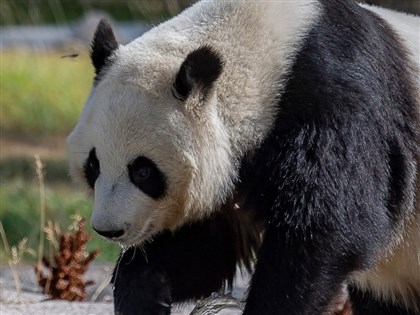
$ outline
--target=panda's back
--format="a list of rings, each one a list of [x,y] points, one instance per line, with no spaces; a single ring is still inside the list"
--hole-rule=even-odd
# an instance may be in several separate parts
[[[403,42],[406,46],[410,53],[413,61],[416,65],[418,69],[420,60],[420,17],[413,15],[395,11],[379,7],[368,5],[361,5],[365,8],[378,15],[389,23],[401,38]],[[419,83],[420,85],[420,73],[416,73],[418,74]]]
[[[417,194],[413,207],[413,209],[408,210],[413,214],[410,220],[405,225],[397,243],[387,252],[383,254],[383,256],[372,270],[356,273],[353,278],[354,282],[358,288],[365,292],[361,295],[371,294],[376,298],[403,302],[404,304],[417,307],[420,311],[420,303],[419,299],[420,289],[420,194]],[[401,42],[407,51],[415,69],[413,73],[417,80],[417,95],[419,95],[420,87],[420,73],[419,69],[420,55],[420,17],[369,5],[361,5],[363,7],[377,15],[386,21],[400,38]],[[417,175],[416,184],[418,188],[420,184],[420,161],[417,162]],[[418,113],[420,113],[420,101],[417,102]]]

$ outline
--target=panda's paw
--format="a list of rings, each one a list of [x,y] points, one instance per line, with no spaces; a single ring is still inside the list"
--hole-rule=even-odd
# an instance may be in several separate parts
[[[171,315],[171,304],[164,301],[153,301],[152,303],[150,300],[148,304],[146,300],[140,301],[127,301],[123,303],[115,304],[115,315],[135,315],[139,314],[146,315]]]
[[[122,315],[134,315],[138,314],[147,315],[170,315],[172,302],[171,293],[169,282],[164,273],[151,269],[145,269],[141,274],[132,276],[136,278],[126,282],[121,278],[117,278],[114,291],[114,298],[115,314]]]
[[[115,310],[115,315],[135,315],[139,314],[150,315],[170,315],[171,313],[170,306],[169,309],[153,309],[149,308],[145,309],[135,309],[135,310],[130,308],[126,310]]]

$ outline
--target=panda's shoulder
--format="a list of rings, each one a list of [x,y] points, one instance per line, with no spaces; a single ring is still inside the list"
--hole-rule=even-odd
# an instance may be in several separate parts
[[[321,0],[322,8],[322,13],[306,37],[303,45],[297,55],[289,76],[281,106],[284,113],[303,115],[314,118],[319,114],[334,112],[338,115],[346,115],[350,109],[353,114],[359,111],[365,111],[370,106],[379,115],[392,114],[401,110],[404,105],[407,112],[415,112],[417,103],[415,94],[416,84],[415,76],[412,65],[405,48],[395,33],[387,23],[375,14],[353,2],[344,0],[332,1]],[[401,100],[400,95],[405,95],[405,101]]]

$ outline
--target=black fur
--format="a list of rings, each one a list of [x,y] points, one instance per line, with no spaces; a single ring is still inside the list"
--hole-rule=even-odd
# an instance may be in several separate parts
[[[100,173],[100,163],[96,155],[96,151],[94,147],[90,152],[88,157],[83,167],[85,178],[89,186],[93,189],[97,178],[99,177]]]
[[[127,166],[128,170],[129,177],[132,183],[142,191],[146,194],[155,199],[162,197],[165,193],[167,185],[166,183],[166,179],[164,175],[155,164],[154,162],[144,156],[140,156]]]
[[[180,301],[207,296],[225,286],[231,287],[237,264],[241,264],[249,270],[254,251],[260,245],[259,228],[244,210],[238,213],[231,206],[224,211],[218,212],[204,222],[199,222],[185,226],[174,233],[165,232],[155,238],[152,243],[146,243],[143,249],[130,249],[120,257],[113,274],[115,308],[116,314],[122,314],[163,315],[170,314],[171,301]]]
[[[176,98],[185,101],[195,88],[201,95],[204,99],[209,90],[222,72],[223,68],[223,62],[221,57],[211,46],[203,46],[188,54],[175,78],[173,94]]]
[[[350,1],[341,0],[333,1],[322,0],[325,13],[306,39],[303,48],[298,55],[279,105],[280,110],[273,130],[251,159],[244,162],[242,182],[250,184],[247,203],[257,210],[264,212],[267,222],[264,240],[260,250],[244,314],[324,314],[351,272],[372,267],[381,251],[389,245],[393,237],[393,231],[404,222],[410,210],[398,208],[405,196],[413,196],[414,188],[409,180],[415,171],[410,165],[415,165],[418,146],[418,123],[416,109],[415,87],[406,58],[397,39],[382,20]],[[365,309],[363,314],[368,315],[379,313]]]
[[[97,80],[101,71],[105,66],[109,65],[109,59],[114,51],[118,48],[118,44],[115,38],[112,28],[110,24],[106,19],[102,19],[99,23],[95,32],[93,40],[91,46],[91,59],[95,69],[96,79]]]

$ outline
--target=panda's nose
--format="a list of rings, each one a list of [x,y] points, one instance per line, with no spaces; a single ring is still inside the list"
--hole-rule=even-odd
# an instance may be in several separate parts
[[[98,230],[93,227],[94,230],[99,234],[104,237],[112,239],[121,237],[124,233],[124,230],[116,230],[102,231]]]

